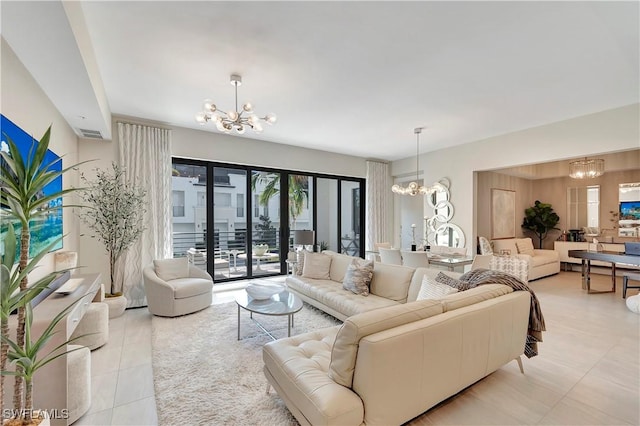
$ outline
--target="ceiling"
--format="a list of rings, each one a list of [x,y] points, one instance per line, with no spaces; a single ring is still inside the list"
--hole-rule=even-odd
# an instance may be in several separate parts
[[[393,160],[415,155],[414,127],[427,126],[421,137],[421,153],[639,102],[640,49],[639,2],[275,2],[160,1],[2,2],[2,35],[73,127],[93,127],[110,136],[110,114],[137,117],[173,125],[218,132],[212,124],[202,127],[193,120],[205,98],[212,98],[221,109],[232,109],[235,95],[229,81],[230,73],[242,74],[243,84],[238,90],[239,104],[251,100],[258,114],[276,113],[279,121],[259,135],[245,133],[246,137],[370,158]]]

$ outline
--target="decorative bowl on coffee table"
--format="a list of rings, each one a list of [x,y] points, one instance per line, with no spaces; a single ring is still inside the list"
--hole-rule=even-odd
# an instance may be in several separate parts
[[[276,283],[267,282],[261,281],[263,282],[252,282],[247,285],[246,290],[247,294],[254,299],[259,300],[264,300],[268,299],[274,295],[280,293],[286,289],[282,284]]]

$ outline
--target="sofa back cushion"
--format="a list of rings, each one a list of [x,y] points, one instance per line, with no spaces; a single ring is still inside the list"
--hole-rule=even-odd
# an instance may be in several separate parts
[[[368,335],[443,313],[441,302],[433,300],[420,301],[377,309],[349,317],[345,321],[338,332],[332,349],[329,370],[329,376],[337,383],[350,388],[352,384],[358,349],[360,340]]]
[[[351,263],[355,257],[343,254],[332,252],[323,251],[323,253],[331,255],[332,259],[329,273],[331,281],[343,282],[348,267]],[[357,258],[361,260],[363,259]]]
[[[534,255],[534,247],[531,238],[522,238],[516,240],[516,244],[518,251],[519,255],[520,254]],[[514,254],[516,253],[511,253]]]
[[[517,239],[513,238],[508,239],[502,239],[492,240],[493,250],[494,255],[499,255],[504,254],[513,255],[518,254],[518,251],[516,243]],[[504,253],[505,249],[509,253]]]
[[[330,265],[331,265],[332,257],[326,254],[307,252],[304,256],[304,262],[302,276],[306,278],[319,279],[329,279]]]
[[[187,256],[179,258],[156,260],[153,261],[155,273],[161,280],[168,281],[180,278],[184,278],[189,276],[189,265]]]
[[[370,287],[370,293],[382,297],[402,303],[407,302],[408,291],[415,269],[403,266],[386,264],[376,262],[374,265],[374,272]]]
[[[441,299],[444,313],[450,311],[491,299],[513,292],[512,288],[506,285],[500,284],[486,284],[446,296]]]

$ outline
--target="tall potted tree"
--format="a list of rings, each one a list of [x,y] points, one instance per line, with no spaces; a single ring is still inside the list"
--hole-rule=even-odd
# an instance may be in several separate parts
[[[80,218],[93,232],[92,236],[102,242],[109,257],[110,279],[110,285],[105,301],[109,304],[110,318],[121,315],[126,307],[126,299],[123,295],[123,278],[117,274],[117,261],[140,237],[145,230],[144,221],[146,210],[146,190],[126,182],[124,178],[124,169],[112,161],[111,170],[96,169],[96,178],[91,180],[81,173],[81,180],[87,185],[81,192],[81,197],[87,205],[79,213]]]
[[[542,249],[543,241],[551,230],[558,229],[556,226],[560,219],[558,215],[554,211],[550,203],[543,203],[536,199],[534,206],[525,209],[525,216],[521,227],[535,234],[539,241],[539,248]]]
[[[5,241],[5,253],[3,257],[1,297],[2,313],[1,317],[2,336],[8,336],[8,314],[17,308],[17,323],[14,343],[16,349],[25,350],[25,335],[27,331],[26,306],[53,278],[53,273],[29,286],[28,274],[54,245],[52,244],[35,254],[30,262],[29,257],[32,221],[49,214],[60,206],[53,201],[76,190],[73,188],[60,190],[45,194],[44,190],[47,185],[63,174],[76,167],[81,163],[59,170],[54,167],[61,158],[48,163],[45,156],[50,142],[51,125],[39,141],[33,141],[27,157],[23,157],[13,140],[6,134],[8,150],[0,152],[0,201],[5,208],[3,212],[16,221],[20,229],[20,245],[15,237],[11,241],[11,235],[15,235],[13,225],[9,223]],[[31,412],[24,409],[24,364],[16,363],[13,403],[14,412],[25,413],[23,417],[30,418]],[[5,371],[9,345],[3,338],[0,342],[0,370]],[[3,413],[4,393],[4,372],[0,380],[0,413]],[[17,266],[14,265],[18,245],[19,247],[19,261]]]

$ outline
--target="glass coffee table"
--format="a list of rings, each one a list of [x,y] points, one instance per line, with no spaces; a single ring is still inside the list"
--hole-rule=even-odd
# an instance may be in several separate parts
[[[254,299],[243,289],[235,300],[238,307],[238,340],[240,340],[240,328],[241,320],[240,318],[241,308],[250,312],[250,317],[262,331],[274,340],[277,338],[261,324],[257,320],[252,317],[254,313],[271,316],[288,316],[288,332],[287,336],[291,337],[291,329],[294,325],[294,314],[302,309],[303,303],[301,299],[296,295],[285,290],[267,299],[261,300]]]

